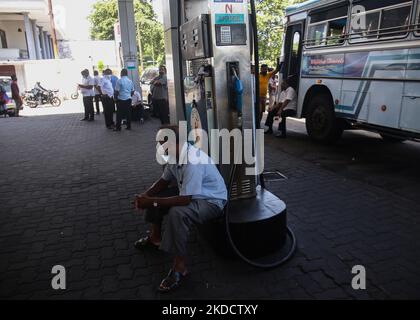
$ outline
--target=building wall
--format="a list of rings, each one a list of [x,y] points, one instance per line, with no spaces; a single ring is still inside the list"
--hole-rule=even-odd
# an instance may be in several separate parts
[[[6,34],[6,37],[8,48],[16,48],[25,50],[27,49],[25,35],[24,29],[25,30],[23,21],[0,21],[0,29],[4,30]],[[22,31],[23,32],[18,32],[19,27]]]
[[[61,41],[59,46],[60,48],[60,56],[63,58],[68,58],[73,59],[77,61],[90,61],[90,70],[93,66],[97,66],[99,61],[103,61],[105,67],[109,66],[111,68],[118,66],[115,46],[115,42],[113,40],[109,41],[94,41],[90,40],[86,41],[81,41]]]

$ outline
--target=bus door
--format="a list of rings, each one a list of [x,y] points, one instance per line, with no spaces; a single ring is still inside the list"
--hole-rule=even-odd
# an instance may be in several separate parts
[[[285,43],[284,50],[285,48],[284,73],[284,79],[292,80],[290,84],[297,92],[299,87],[301,68],[302,52],[302,47],[304,36],[304,21],[300,21],[302,22],[295,23],[288,26],[286,32]]]

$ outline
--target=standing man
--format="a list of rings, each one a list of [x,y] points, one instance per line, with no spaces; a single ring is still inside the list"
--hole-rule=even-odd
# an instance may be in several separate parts
[[[84,109],[85,113],[85,117],[80,120],[82,121],[94,121],[94,111],[93,100],[95,95],[94,88],[94,80],[89,74],[89,70],[85,69],[81,72],[82,76],[82,84],[77,85],[80,88],[83,98]]]
[[[270,79],[273,75],[277,74],[280,69],[280,67],[278,63],[277,66],[275,70],[271,72],[268,72],[268,66],[267,64],[263,64],[262,66],[261,64],[261,70],[259,76],[259,82],[260,92],[259,96],[260,104],[260,117],[259,121],[261,121],[263,117],[263,115],[266,109],[267,98],[268,88],[268,84]]]
[[[126,120],[126,129],[131,131],[131,113],[130,111],[132,100],[131,98],[134,92],[133,82],[128,78],[128,73],[127,69],[121,69],[121,78],[117,81],[114,95],[115,95],[117,102],[117,112],[116,127],[113,131],[121,131],[121,122],[124,117]]]
[[[167,84],[166,67],[162,65],[159,68],[159,75],[151,81],[151,85],[152,99],[153,108],[156,108],[162,125],[168,124],[170,123],[169,114],[168,90]]]
[[[96,114],[99,115],[100,113],[99,103],[101,100],[101,95],[99,89],[101,79],[97,70],[95,70],[94,73],[94,81],[95,99],[94,97],[96,108]]]
[[[114,90],[115,90],[116,84],[118,80],[118,77],[114,75],[113,74],[111,69],[111,82]]]
[[[13,74],[11,77],[12,81],[11,86],[12,98],[15,102],[16,108],[15,116],[19,117],[19,112],[21,108],[23,103],[20,95],[20,91],[17,83],[17,79],[16,75]]]
[[[101,80],[99,88],[98,88],[101,95],[101,99],[103,106],[103,111],[105,119],[106,128],[110,129],[114,129],[115,126],[113,118],[113,115],[115,111],[114,90],[111,82],[111,78],[112,72],[109,68],[103,71],[103,76]]]
[[[186,267],[187,241],[192,225],[201,224],[221,216],[227,200],[227,189],[224,181],[213,161],[202,151],[184,141],[180,141],[179,128],[175,126],[161,126],[169,134],[174,133],[174,141],[162,139],[161,144],[166,143],[169,150],[176,150],[173,155],[169,154],[171,159],[166,166],[162,175],[148,190],[135,198],[135,207],[140,210],[146,209],[144,219],[151,224],[151,234],[135,242],[134,246],[140,250],[148,248],[158,248],[173,255],[174,259],[173,266],[166,277],[162,281],[159,287],[160,292],[169,292],[181,285],[184,278],[188,272]],[[166,215],[167,219],[163,235],[161,233],[162,221]],[[176,181],[178,188],[169,187],[171,181]],[[166,132],[161,131],[158,136],[164,136]]]

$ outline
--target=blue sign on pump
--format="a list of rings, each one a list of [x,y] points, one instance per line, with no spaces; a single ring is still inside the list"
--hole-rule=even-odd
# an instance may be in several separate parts
[[[245,23],[245,19],[244,14],[215,14],[215,24],[243,24]]]

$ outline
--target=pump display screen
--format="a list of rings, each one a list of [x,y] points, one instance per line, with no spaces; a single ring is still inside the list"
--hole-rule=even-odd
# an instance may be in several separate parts
[[[215,22],[216,44],[218,46],[247,45],[247,36],[245,20],[245,16],[242,14],[215,14]]]

